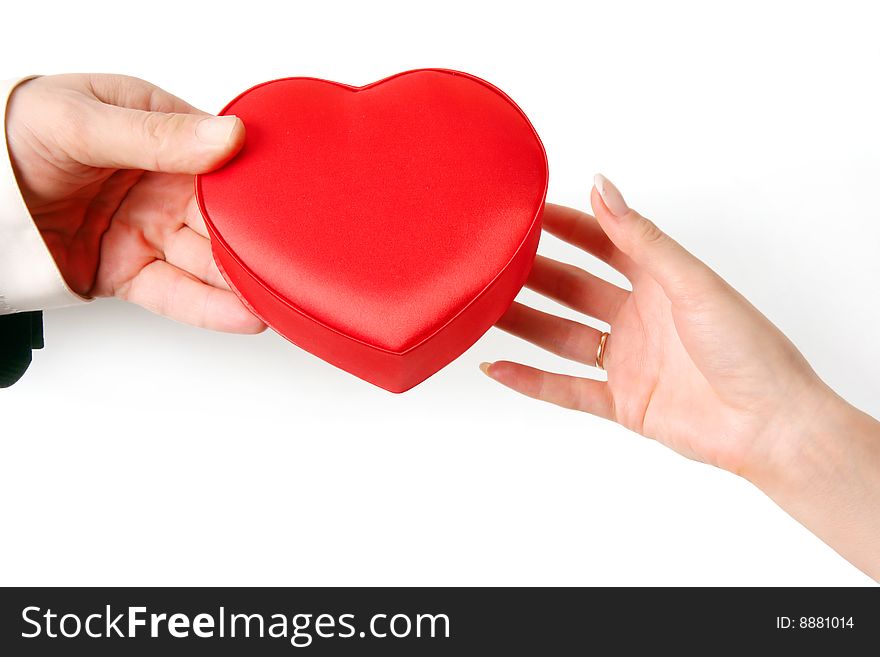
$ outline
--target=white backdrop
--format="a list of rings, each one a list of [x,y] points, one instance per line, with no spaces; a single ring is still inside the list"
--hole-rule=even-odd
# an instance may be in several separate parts
[[[244,337],[198,331],[113,300],[46,313],[46,345],[21,383],[0,394],[0,584],[244,585],[615,584],[870,584],[869,580],[748,484],[727,473],[690,461],[607,422],[521,398],[481,375],[477,363],[506,357],[570,373],[586,371],[494,330],[456,362],[411,392],[396,397],[336,370],[272,334]],[[695,3],[433,3],[154,2],[7,3],[1,11],[0,77],[74,71],[120,72],[145,78],[207,110],[217,110],[246,87],[278,76],[311,75],[360,85],[412,67],[450,67],[477,74],[506,90],[530,116],[549,152],[552,201],[584,207],[596,170],[618,184],[628,201],[720,271],[788,333],[829,383],[862,409],[880,416],[880,281],[878,187],[880,172],[880,17],[870,3]],[[545,236],[540,252],[605,271],[585,256]],[[524,292],[522,298],[545,309],[559,309]]]

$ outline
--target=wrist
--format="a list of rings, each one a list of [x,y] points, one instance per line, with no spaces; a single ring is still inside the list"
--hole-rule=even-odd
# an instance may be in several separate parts
[[[778,429],[772,457],[762,466],[755,467],[747,478],[777,503],[784,510],[864,572],[880,582],[880,516],[876,511],[880,506],[880,422],[850,405],[823,384],[822,389],[797,416],[789,420],[786,428]]]
[[[769,494],[779,494],[815,485],[839,475],[840,469],[854,458],[860,438],[853,429],[862,414],[820,381],[813,390],[784,412],[780,412],[767,427],[765,438],[767,448],[761,461],[753,464],[744,477]]]

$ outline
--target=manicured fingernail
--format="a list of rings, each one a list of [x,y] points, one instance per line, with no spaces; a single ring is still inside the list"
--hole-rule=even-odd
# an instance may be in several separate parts
[[[488,376],[489,374],[489,369],[492,364],[493,363],[486,362],[482,362],[479,366],[479,367],[482,372]]]
[[[594,175],[594,184],[609,211],[616,217],[620,217],[626,214],[629,209],[617,187],[601,174]]]
[[[206,118],[200,121],[196,127],[196,137],[203,143],[213,146],[225,145],[229,142],[238,122],[237,117],[231,115],[226,116]]]

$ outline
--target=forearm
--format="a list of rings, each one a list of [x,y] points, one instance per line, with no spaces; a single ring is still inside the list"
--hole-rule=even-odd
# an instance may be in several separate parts
[[[880,422],[848,404],[829,389],[813,409],[804,409],[803,426],[791,427],[793,433],[782,441],[787,447],[780,449],[780,457],[772,467],[760,470],[752,480],[781,507],[857,567],[880,582]]]

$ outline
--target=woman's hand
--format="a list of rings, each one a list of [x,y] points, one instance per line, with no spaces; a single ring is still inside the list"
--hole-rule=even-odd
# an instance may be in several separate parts
[[[492,379],[529,396],[598,415],[659,441],[686,456],[743,475],[764,489],[784,508],[876,579],[880,572],[880,431],[876,422],[846,404],[820,380],[794,345],[764,316],[714,272],[644,217],[628,208],[616,187],[599,175],[590,199],[596,218],[572,209],[548,204],[544,217],[544,229],[609,263],[629,280],[633,291],[627,291],[574,266],[538,256],[527,285],[535,291],[610,325],[602,359],[608,382],[556,374],[505,361],[481,365]],[[497,326],[565,358],[595,366],[601,333],[593,328],[515,303]],[[843,519],[853,519],[853,509],[866,514],[849,525]]]
[[[264,328],[229,289],[213,262],[207,234],[193,195],[193,174],[210,171],[231,159],[244,143],[244,126],[236,117],[212,117],[143,80],[119,75],[63,75],[35,78],[16,87],[7,109],[7,139],[16,175],[26,204],[69,287],[82,296],[117,296],[179,321],[223,331],[254,333]]]
[[[552,374],[502,360],[485,369],[492,378],[527,395],[615,420],[629,429],[658,440],[686,456],[741,474],[786,448],[777,444],[780,425],[789,425],[805,415],[818,412],[828,395],[825,387],[792,343],[769,321],[715,273],[650,222],[626,206],[621,195],[611,183],[598,175],[591,202],[597,217],[548,203],[544,218],[544,229],[596,256],[624,274],[633,287],[631,293],[574,266],[538,256],[527,285],[534,290],[611,326],[604,353],[607,382]],[[562,356],[593,366],[596,360],[600,331],[515,303],[497,326]]]

